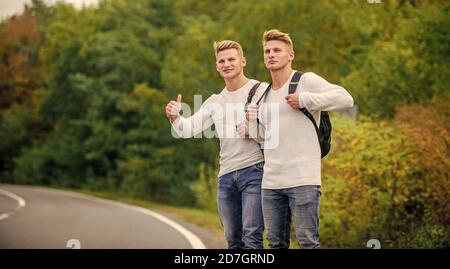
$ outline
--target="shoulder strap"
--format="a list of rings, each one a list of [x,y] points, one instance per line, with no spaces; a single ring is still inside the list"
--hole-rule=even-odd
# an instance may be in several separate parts
[[[256,92],[257,89],[261,83],[262,82],[259,82],[255,83],[249,92],[247,99],[246,106],[250,103],[251,103],[251,101]]]
[[[302,72],[298,72],[296,71],[293,76],[290,82],[289,87],[289,94],[295,93],[299,82],[301,77],[303,74]]]
[[[266,95],[268,92],[269,91],[270,91],[272,85],[272,81],[265,90],[263,94],[261,96],[256,103],[258,106],[259,104]]]
[[[247,101],[245,105],[245,111],[247,110],[247,106],[250,104],[252,99],[255,94],[258,87],[260,86],[261,82],[257,83],[256,83],[249,92],[249,94],[247,98]],[[256,103],[258,105],[270,89],[272,84],[271,82],[267,88],[266,88],[264,92],[261,96]]]
[[[295,72],[293,76],[289,85],[289,94],[295,93],[299,82],[303,74],[302,72]],[[308,119],[312,122],[315,128],[317,133],[319,133],[318,127],[316,122],[314,118],[310,112],[305,108],[299,108],[299,110],[303,112]]]

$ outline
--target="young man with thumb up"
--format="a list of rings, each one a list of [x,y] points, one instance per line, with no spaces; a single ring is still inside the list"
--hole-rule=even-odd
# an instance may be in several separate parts
[[[170,121],[175,132],[182,138],[188,138],[196,136],[214,124],[220,141],[220,165],[218,187],[218,206],[220,219],[224,227],[226,240],[230,249],[243,248],[250,248],[257,249],[263,247],[263,233],[264,229],[261,202],[261,184],[263,173],[264,159],[259,146],[254,140],[243,138],[241,133],[245,130],[241,123],[245,121],[244,109],[249,92],[253,89],[255,90],[255,101],[268,85],[246,77],[243,72],[246,62],[240,43],[229,40],[214,43],[216,59],[216,69],[225,82],[225,88],[218,94],[214,94],[207,99],[196,113],[190,117],[186,118],[180,116],[181,102],[181,95],[177,96],[177,101],[170,101],[166,107],[166,114]]]

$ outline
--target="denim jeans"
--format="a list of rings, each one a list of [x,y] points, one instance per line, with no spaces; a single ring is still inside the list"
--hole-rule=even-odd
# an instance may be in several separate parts
[[[295,234],[299,247],[307,249],[312,248],[319,248],[319,235],[318,231],[319,223],[320,194],[321,196],[320,186],[311,185],[282,189],[262,189],[262,202],[265,227],[270,248],[289,248],[290,242],[290,224],[293,216],[294,219]]]
[[[252,165],[252,166],[228,173],[219,177],[218,188],[218,206],[220,218],[224,228],[226,240],[230,249],[244,248],[259,249],[263,248],[263,237],[264,225],[261,202],[261,186],[264,162]]]

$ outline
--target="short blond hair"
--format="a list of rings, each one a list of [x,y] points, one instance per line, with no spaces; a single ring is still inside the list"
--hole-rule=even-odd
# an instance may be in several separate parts
[[[263,46],[264,46],[266,42],[273,40],[277,40],[282,42],[288,45],[293,52],[293,43],[291,38],[289,34],[288,33],[284,33],[277,29],[270,29],[272,30],[265,31],[263,35]]]
[[[215,55],[217,58],[218,53],[221,51],[229,49],[235,49],[237,50],[240,57],[243,58],[243,51],[242,47],[238,42],[231,40],[223,40],[221,41],[215,41],[213,45],[215,51]]]

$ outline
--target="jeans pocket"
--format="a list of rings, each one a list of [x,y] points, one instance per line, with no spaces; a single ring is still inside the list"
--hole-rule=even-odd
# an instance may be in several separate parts
[[[301,206],[307,205],[310,204],[318,204],[319,202],[320,197],[321,193],[320,191],[320,187],[316,186],[299,186],[301,187],[296,187],[296,188],[293,195],[294,199],[296,205]]]

